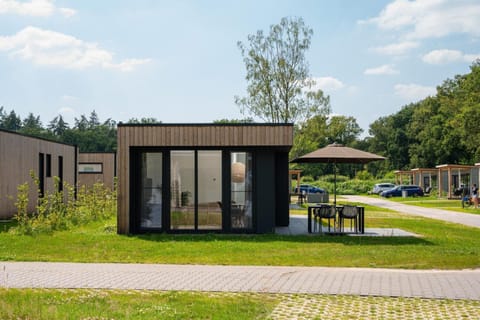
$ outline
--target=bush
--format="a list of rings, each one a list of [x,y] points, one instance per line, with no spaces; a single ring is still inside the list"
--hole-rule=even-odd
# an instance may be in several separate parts
[[[365,170],[361,170],[363,171],[358,171],[355,177],[356,179],[361,180],[372,180],[373,178],[372,174]]]
[[[17,221],[17,226],[11,229],[14,233],[30,235],[44,233],[51,233],[58,230],[67,230],[74,226],[84,224],[96,220],[105,220],[115,215],[116,211],[116,191],[111,190],[100,183],[95,184],[91,189],[84,186],[78,190],[77,197],[75,200],[75,192],[73,187],[65,183],[62,191],[56,191],[52,193],[46,192],[43,197],[38,197],[38,201],[35,212],[28,212],[29,194],[29,187],[28,182],[18,186],[17,199],[15,203],[17,211],[13,219]],[[54,176],[54,189],[58,190],[60,180]],[[38,188],[39,182],[35,175],[31,174],[37,188],[37,193],[40,195]]]
[[[325,182],[329,182],[334,183],[335,177],[333,174],[328,174],[330,175],[326,175],[319,177],[319,181]],[[337,184],[343,182],[348,181],[350,178],[347,176],[339,175],[337,174],[336,178]]]
[[[304,176],[301,178],[301,182],[304,183],[309,183],[314,181],[314,178],[311,176]]]
[[[372,179],[351,179],[345,176],[338,175],[337,178],[336,189],[338,195],[347,194],[365,194],[373,189],[374,184],[382,182],[395,182],[388,179],[382,179],[378,180]],[[317,180],[311,183],[313,185],[325,189],[332,195],[334,191],[334,182],[333,175],[327,175],[321,177]]]

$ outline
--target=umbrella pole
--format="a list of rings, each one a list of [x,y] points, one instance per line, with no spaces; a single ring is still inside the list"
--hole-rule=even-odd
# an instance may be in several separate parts
[[[334,208],[336,208],[336,163],[333,164],[334,172]]]

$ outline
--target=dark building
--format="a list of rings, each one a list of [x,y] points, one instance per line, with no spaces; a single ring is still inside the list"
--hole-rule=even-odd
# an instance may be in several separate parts
[[[293,143],[293,126],[289,124],[173,124],[141,125],[119,124],[118,129],[118,234],[153,232],[223,232],[268,233],[274,231],[275,226],[286,226],[289,222],[289,196],[288,153]]]

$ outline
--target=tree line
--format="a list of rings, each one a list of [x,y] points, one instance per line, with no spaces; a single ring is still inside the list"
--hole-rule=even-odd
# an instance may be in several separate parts
[[[45,125],[41,121],[40,116],[29,113],[26,118],[22,119],[14,110],[8,111],[2,106],[0,109],[0,129],[9,130],[36,137],[48,139],[68,144],[77,145],[82,152],[115,152],[117,148],[117,121],[110,118],[104,121],[100,120],[94,109],[89,116],[82,115],[78,118],[75,118],[73,126],[71,126],[65,121],[61,115],[55,117]],[[159,121],[154,118],[131,118],[127,123],[158,123]]]
[[[452,79],[448,79],[438,86],[436,94],[420,101],[406,105],[397,113],[380,118],[371,124],[369,130],[370,137],[366,138],[363,144],[369,151],[376,152],[388,157],[388,161],[381,165],[387,169],[431,168],[440,164],[466,164],[470,165],[480,162],[480,59],[470,65],[470,72],[463,75],[457,75]]]

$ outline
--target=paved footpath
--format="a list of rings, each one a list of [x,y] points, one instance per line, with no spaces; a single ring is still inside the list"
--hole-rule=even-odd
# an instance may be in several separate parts
[[[346,195],[341,198],[343,198],[349,201],[363,203],[385,208],[386,208],[403,213],[414,215],[461,224],[473,227],[480,228],[480,214],[472,214],[432,208],[427,208],[390,201],[380,197],[376,198],[352,195]],[[458,206],[461,206],[460,200],[458,200]]]
[[[456,270],[450,271],[349,268],[301,267],[237,266],[175,265],[147,264],[106,264],[19,262],[0,262],[0,287],[9,288],[79,288],[168,290],[285,293],[337,294],[406,297],[440,298],[480,300],[480,269],[472,270]]]

